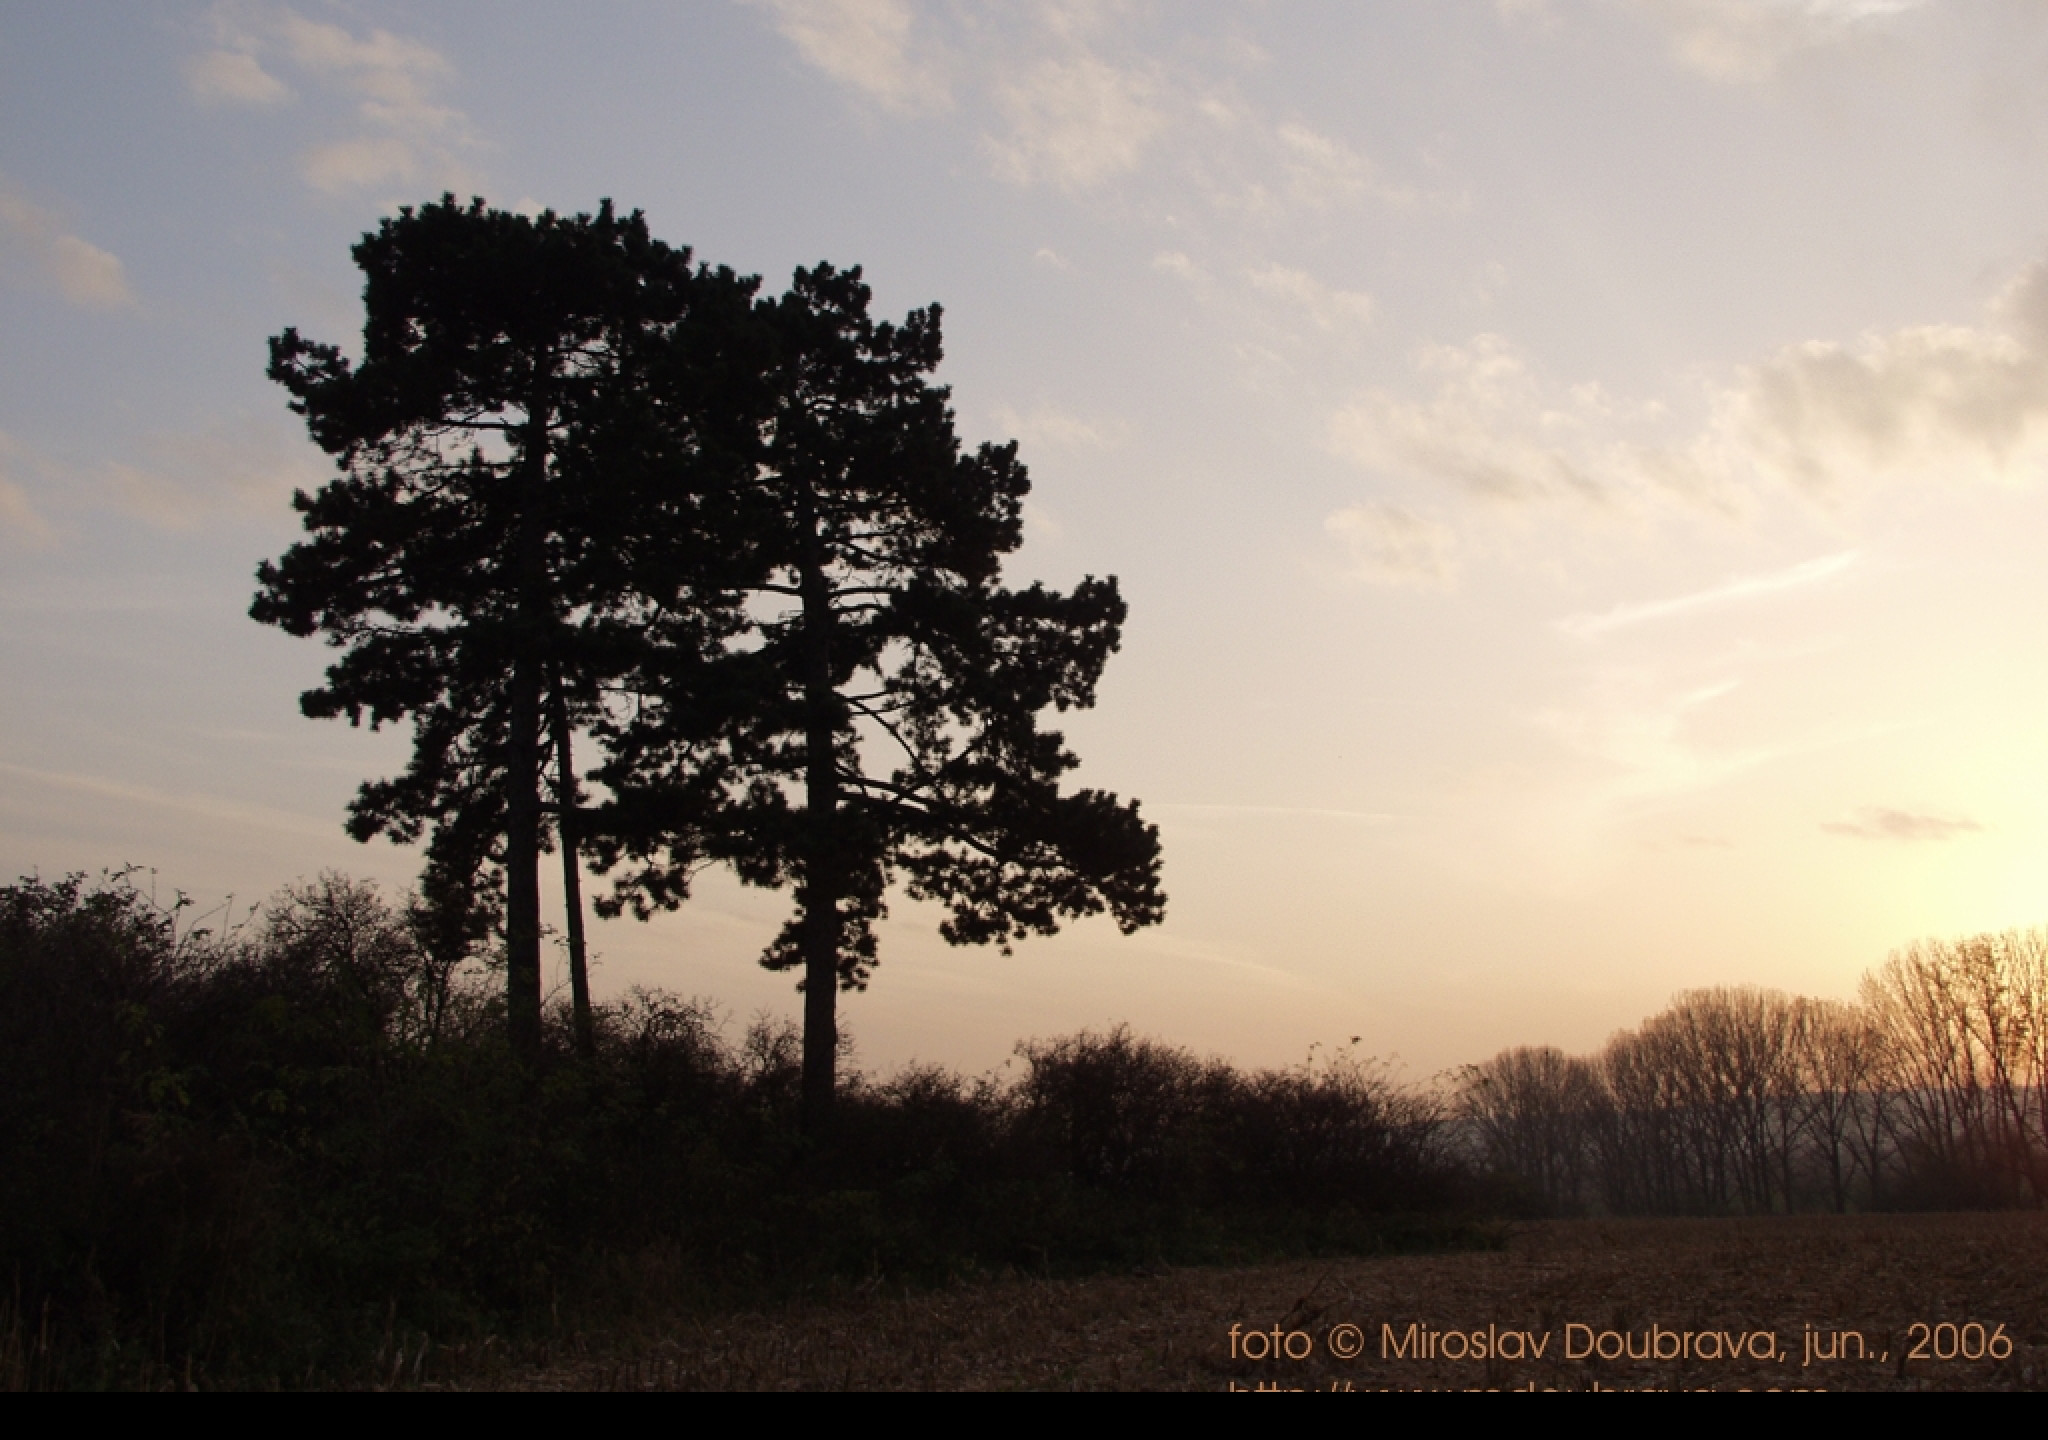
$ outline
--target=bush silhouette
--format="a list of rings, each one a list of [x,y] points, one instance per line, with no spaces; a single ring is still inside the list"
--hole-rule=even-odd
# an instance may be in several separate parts
[[[14,1287],[0,1314],[0,1384],[264,1383],[357,1378],[394,1345],[546,1331],[568,1314],[593,1324],[885,1273],[910,1278],[1375,1247],[1398,1237],[1387,1214],[1446,1209],[1457,1196],[1432,1106],[1359,1061],[1247,1074],[1120,1028],[1019,1046],[1020,1074],[971,1080],[931,1066],[847,1085],[834,1137],[822,1143],[802,1127],[803,1037],[792,1024],[761,1018],[729,1038],[712,1005],[640,990],[593,1011],[594,1054],[582,1054],[567,1006],[545,1013],[538,1071],[503,1046],[502,989],[482,963],[456,969],[437,959],[431,911],[335,875],[292,887],[226,934],[193,928],[181,904],[161,908],[127,874],[19,883],[0,891],[0,1254]]]

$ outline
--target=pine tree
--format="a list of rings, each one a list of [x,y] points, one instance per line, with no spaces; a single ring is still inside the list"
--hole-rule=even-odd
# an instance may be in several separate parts
[[[891,882],[950,909],[941,931],[950,942],[1001,945],[1107,909],[1125,933],[1163,919],[1158,833],[1131,803],[1093,789],[1061,794],[1060,777],[1078,763],[1059,733],[1038,728],[1041,711],[1089,707],[1126,613],[1114,579],[1086,579],[1070,593],[1000,585],[1002,558],[1019,547],[1027,474],[1012,444],[962,451],[945,389],[926,382],[942,356],[939,307],[913,311],[900,326],[872,320],[861,273],[820,266],[759,312],[769,347],[750,471],[721,493],[720,514],[748,624],[713,665],[690,643],[646,647],[635,716],[612,731],[606,782],[654,824],[616,828],[606,861],[635,860],[610,905],[648,909],[673,903],[680,880],[709,857],[728,861],[750,883],[793,887],[796,909],[762,963],[800,972],[805,1001],[803,1098],[807,1126],[825,1126],[836,1088],[837,992],[865,988],[877,959],[875,929]],[[705,801],[709,751],[746,799],[724,810]],[[663,831],[662,814],[690,818]]]
[[[719,366],[692,349],[695,334],[733,331],[699,318],[751,316],[753,282],[692,265],[690,254],[653,240],[639,213],[527,217],[446,198],[398,213],[355,246],[366,311],[360,362],[289,329],[272,340],[270,372],[341,472],[316,495],[294,498],[310,537],[260,569],[252,617],[300,636],[320,635],[343,653],[301,703],[307,716],[413,725],[414,754],[403,776],[363,785],[351,808],[350,833],[411,841],[430,831],[427,891],[459,909],[474,902],[487,865],[503,869],[509,1031],[515,1051],[532,1060],[541,1048],[539,855],[551,839],[562,844],[567,875],[576,873],[580,802],[570,734],[601,714],[607,678],[632,662],[635,574],[658,571],[671,592],[701,531],[692,480],[715,467],[721,409],[702,400]],[[664,643],[699,651],[720,639],[719,601],[692,594],[684,615],[664,617]],[[588,984],[574,954],[579,1036],[589,1044]],[[654,354],[668,369],[659,397],[640,381]],[[553,814],[543,789],[548,755],[555,761]]]

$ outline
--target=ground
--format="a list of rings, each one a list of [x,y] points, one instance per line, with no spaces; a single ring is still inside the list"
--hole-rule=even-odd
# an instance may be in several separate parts
[[[1077,1280],[1000,1279],[905,1295],[876,1291],[656,1327],[635,1341],[565,1343],[547,1365],[498,1369],[493,1382],[518,1388],[796,1389],[1373,1390],[1404,1389],[2048,1389],[2048,1213],[1550,1221],[1512,1227],[1501,1250],[1298,1262],[1241,1269],[1178,1269]]]

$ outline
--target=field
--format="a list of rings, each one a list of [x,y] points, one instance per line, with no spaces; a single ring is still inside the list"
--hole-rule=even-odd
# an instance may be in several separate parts
[[[552,1389],[1076,1389],[1089,1390],[1678,1389],[1935,1390],[2048,1388],[2048,1213],[1950,1215],[1554,1221],[1514,1227],[1500,1250],[1295,1263],[1231,1270],[1176,1270],[1071,1281],[997,1280],[913,1295],[862,1294],[654,1329],[638,1344],[569,1345],[536,1368],[429,1357],[419,1376],[441,1370],[450,1384]]]

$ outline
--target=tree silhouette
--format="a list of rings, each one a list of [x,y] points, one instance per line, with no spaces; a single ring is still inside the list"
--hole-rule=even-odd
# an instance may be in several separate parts
[[[759,311],[770,340],[754,464],[721,500],[749,625],[711,668],[690,644],[648,646],[639,712],[612,732],[607,784],[654,815],[693,816],[680,829],[620,827],[604,859],[638,861],[610,905],[671,905],[678,877],[709,856],[727,860],[751,883],[793,886],[797,910],[762,958],[769,968],[799,970],[805,999],[803,1099],[807,1126],[823,1127],[834,1097],[838,990],[864,988],[877,959],[875,929],[892,879],[951,910],[941,930],[949,942],[1001,944],[1107,909],[1126,933],[1163,918],[1158,832],[1129,804],[1094,789],[1061,794],[1059,778],[1078,763],[1058,732],[1038,728],[1040,711],[1088,707],[1126,612],[1113,579],[1086,579],[1069,594],[999,585],[1002,557],[1018,547],[1028,478],[1012,444],[962,453],[946,391],[925,381],[941,360],[940,308],[913,311],[900,326],[872,321],[859,269],[798,271],[790,293]],[[719,750],[746,799],[716,813],[701,798],[706,747]]]
[[[627,666],[636,640],[625,617],[637,572],[658,568],[672,593],[698,526],[690,466],[710,467],[719,408],[693,402],[713,367],[688,358],[687,323],[700,314],[749,315],[754,282],[691,265],[690,254],[651,239],[641,215],[526,216],[444,200],[399,212],[352,250],[366,281],[361,362],[289,330],[271,340],[270,373],[342,472],[316,495],[294,497],[310,537],[260,569],[252,617],[303,637],[318,634],[343,653],[301,703],[307,716],[413,723],[414,754],[401,777],[364,784],[351,807],[350,834],[411,841],[430,830],[427,891],[460,913],[473,904],[486,865],[504,871],[508,1025],[515,1050],[532,1059],[541,1043],[539,854],[553,836],[563,844],[566,876],[576,874],[579,806],[570,735],[600,712],[606,677]],[[693,595],[681,614],[664,614],[663,643],[692,651],[717,644],[718,603]],[[569,889],[579,1036],[589,1044],[588,984],[582,972],[580,903]],[[658,403],[635,377],[659,351],[669,382]],[[553,816],[542,792],[547,753],[555,762]],[[659,488],[643,441],[662,435]]]

